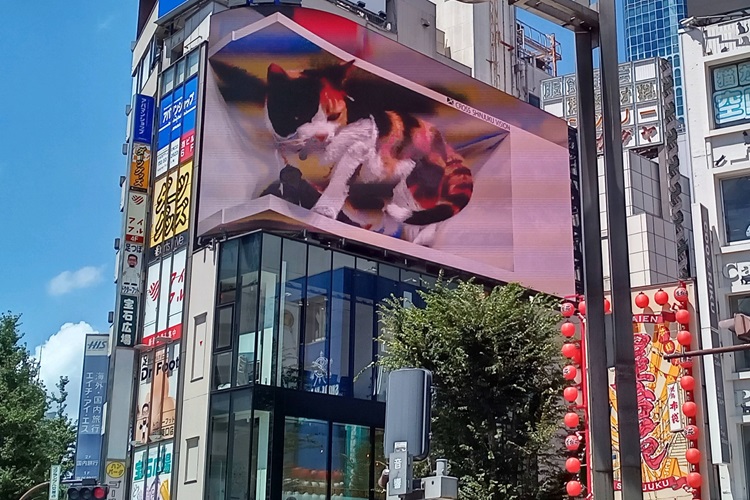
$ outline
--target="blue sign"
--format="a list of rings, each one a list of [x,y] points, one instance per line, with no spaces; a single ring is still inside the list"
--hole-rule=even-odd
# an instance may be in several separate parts
[[[198,83],[197,76],[194,76],[187,81],[184,86],[183,111],[183,122],[182,131],[183,135],[192,131],[195,127],[196,119],[197,99]]]
[[[160,104],[160,110],[159,121],[157,150],[161,150],[165,146],[169,145],[172,119],[172,94],[162,97]]]
[[[189,0],[159,0],[158,4],[158,19],[181,7],[187,7],[191,3],[196,3],[195,1]]]
[[[171,136],[171,140],[174,141],[179,139],[181,135],[183,112],[183,87],[179,86],[174,91],[172,95],[172,105]]]
[[[109,362],[108,354],[109,348],[109,335],[88,334],[86,340],[78,420],[76,454],[74,479],[94,478],[99,479],[101,466],[103,415],[103,409],[106,397]]]
[[[750,61],[712,68],[713,90],[713,99],[715,119],[715,123],[720,126],[743,123],[750,121]]]
[[[135,113],[133,123],[133,141],[148,144],[150,145],[152,141],[153,129],[154,98],[146,95],[136,94],[135,99]]]

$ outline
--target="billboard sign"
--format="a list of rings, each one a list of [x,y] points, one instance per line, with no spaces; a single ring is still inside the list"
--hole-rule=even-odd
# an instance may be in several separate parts
[[[672,500],[693,499],[693,490],[687,483],[687,474],[693,471],[685,456],[685,451],[690,445],[684,430],[689,423],[681,410],[682,404],[687,401],[685,392],[678,381],[683,374],[679,363],[663,359],[663,355],[673,353],[681,348],[672,335],[679,329],[671,305],[657,306],[653,295],[661,288],[672,297],[678,283],[670,286],[662,285],[649,289],[638,289],[631,292],[633,300],[641,292],[650,297],[650,306],[633,316],[633,327],[635,348],[636,382],[640,427],[642,472],[644,500],[668,499]],[[615,486],[619,496],[621,491],[616,389],[613,370],[610,370],[610,401],[613,409],[611,423],[613,446]],[[688,302],[693,320],[690,330],[695,332],[695,293],[693,284],[687,284]],[[694,400],[700,405],[702,395],[699,389],[692,393]]]
[[[623,149],[637,149],[648,148],[663,144],[665,137],[663,102],[663,95],[671,84],[665,79],[658,59],[654,58],[620,64],[619,69],[622,138]],[[573,127],[577,127],[578,109],[576,78],[575,73],[542,81],[542,109],[563,118]],[[595,104],[597,135],[597,145],[599,153],[603,153],[603,136],[602,95],[598,70],[595,70]]]
[[[137,296],[120,295],[118,311],[117,334],[117,345],[121,347],[133,347],[136,339],[136,330],[138,326],[138,318],[139,314],[138,303],[139,301]]]
[[[352,240],[501,281],[518,281],[531,288],[557,294],[574,292],[568,129],[565,122],[349,20],[330,13],[297,7],[265,16],[254,9],[235,9],[212,16],[203,124],[197,236],[241,232],[260,227],[305,229]]]
[[[90,334],[86,336],[77,433],[76,456],[74,475],[74,479],[99,478],[101,467],[103,416],[103,409],[107,391],[107,383],[109,364],[109,335]]]
[[[126,216],[126,226],[125,241],[133,243],[142,244],[145,242],[145,223],[147,207],[147,195],[137,192],[130,192],[128,195],[128,202]]]
[[[747,11],[750,10],[747,0],[687,0],[687,15],[693,17],[717,16],[743,10]]]
[[[133,190],[147,192],[149,185],[151,161],[151,144],[134,143],[132,147],[130,170],[130,189]]]
[[[140,365],[136,415],[136,421],[133,427],[134,433],[134,441],[139,444],[145,444],[155,440],[165,439],[174,437],[175,426],[176,394],[180,361],[179,354],[179,342],[142,355]]]
[[[154,98],[150,96],[139,94],[135,94],[135,115],[133,125],[133,141],[150,145],[152,140],[153,130]]]

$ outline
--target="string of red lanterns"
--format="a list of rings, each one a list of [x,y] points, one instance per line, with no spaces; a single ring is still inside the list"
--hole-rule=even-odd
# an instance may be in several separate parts
[[[566,301],[561,304],[561,313],[566,320],[561,326],[561,333],[565,340],[562,349],[563,356],[569,360],[562,370],[562,375],[565,380],[572,383],[564,388],[563,397],[568,405],[568,409],[563,419],[568,434],[564,442],[566,448],[570,454],[565,463],[566,471],[573,476],[566,484],[566,492],[571,497],[581,497],[584,487],[580,477],[582,467],[581,454],[581,447],[586,435],[585,422],[582,430],[582,420],[577,410],[585,410],[585,398],[584,381],[585,374],[582,367],[583,359],[582,338],[575,339],[578,329],[577,324],[569,320],[576,315],[580,318],[585,314],[585,303],[582,297],[576,297],[577,303]],[[579,404],[579,398],[584,400]]]

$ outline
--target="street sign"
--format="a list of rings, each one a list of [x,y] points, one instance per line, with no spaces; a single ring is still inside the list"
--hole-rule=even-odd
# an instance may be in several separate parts
[[[49,496],[49,500],[59,500],[60,485],[61,469],[61,465],[52,465],[50,469],[50,479]]]

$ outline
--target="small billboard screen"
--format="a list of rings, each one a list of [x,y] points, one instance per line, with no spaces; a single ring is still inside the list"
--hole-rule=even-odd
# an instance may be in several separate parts
[[[212,17],[206,80],[197,236],[231,233],[258,228],[303,228],[352,240],[501,281],[517,281],[533,289],[558,294],[573,293],[573,261],[568,134],[565,122],[343,17],[311,9],[287,7],[266,16],[252,8],[234,9]]]

